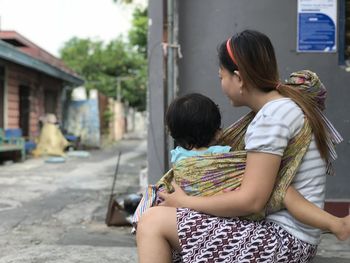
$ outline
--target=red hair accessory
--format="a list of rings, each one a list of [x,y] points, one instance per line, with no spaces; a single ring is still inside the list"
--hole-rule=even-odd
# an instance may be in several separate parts
[[[235,58],[233,54],[233,52],[231,48],[230,42],[231,38],[229,38],[226,43],[226,47],[229,55],[232,60],[236,66],[237,65],[238,65]]]

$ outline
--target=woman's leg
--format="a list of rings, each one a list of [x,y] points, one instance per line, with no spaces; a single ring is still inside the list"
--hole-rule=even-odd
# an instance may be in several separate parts
[[[141,219],[138,223],[136,236],[139,262],[142,263],[155,263],[160,262],[162,263],[171,262],[171,249],[180,250],[180,248],[177,230],[176,212],[176,208],[159,206],[150,208],[141,218]]]

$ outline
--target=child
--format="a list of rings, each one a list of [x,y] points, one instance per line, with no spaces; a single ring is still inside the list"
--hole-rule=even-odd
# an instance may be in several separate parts
[[[197,156],[221,154],[230,152],[231,147],[227,146],[215,145],[221,134],[221,116],[217,105],[210,98],[196,93],[176,98],[170,105],[166,114],[166,123],[170,133],[178,145],[175,149],[171,151],[171,161],[174,165],[187,158]],[[346,240],[350,234],[350,216],[339,218],[328,213],[308,201],[302,196],[291,186],[289,186],[284,199],[284,205],[295,218],[304,223],[323,230],[331,231],[340,240]]]

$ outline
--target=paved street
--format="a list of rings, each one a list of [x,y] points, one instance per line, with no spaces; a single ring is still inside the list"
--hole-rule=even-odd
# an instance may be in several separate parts
[[[24,162],[0,166],[0,263],[20,262],[22,263],[57,262],[137,262],[134,236],[130,234],[130,227],[107,227],[104,222],[108,200],[117,158],[117,151],[123,151],[117,180],[116,191],[120,196],[139,191],[139,172],[146,164],[146,140],[130,139],[120,142],[101,151],[90,151],[91,156],[87,158],[70,157],[65,163],[45,163],[43,159],[32,159]]]
[[[117,182],[116,192],[121,196],[139,191],[139,171],[146,166],[146,139],[134,138],[130,137],[103,150],[90,151],[90,157],[85,158],[71,157],[64,163],[45,163],[43,159],[31,159],[24,162],[0,166],[0,263],[70,263],[81,262],[86,263],[137,262],[134,236],[130,234],[130,227],[107,227],[104,223],[105,215],[117,157],[116,153],[120,150],[123,152]],[[344,242],[339,242],[330,235],[324,233],[315,262],[350,262],[350,241]]]

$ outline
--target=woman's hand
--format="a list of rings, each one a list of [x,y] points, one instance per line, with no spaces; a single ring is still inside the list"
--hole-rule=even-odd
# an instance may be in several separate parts
[[[182,190],[180,186],[179,186],[174,182],[172,182],[172,186],[174,187],[174,192],[170,193],[162,192],[159,193],[159,195],[164,201],[158,205],[164,206],[173,207],[177,208],[180,207],[185,207],[185,202],[188,197],[184,191]]]

